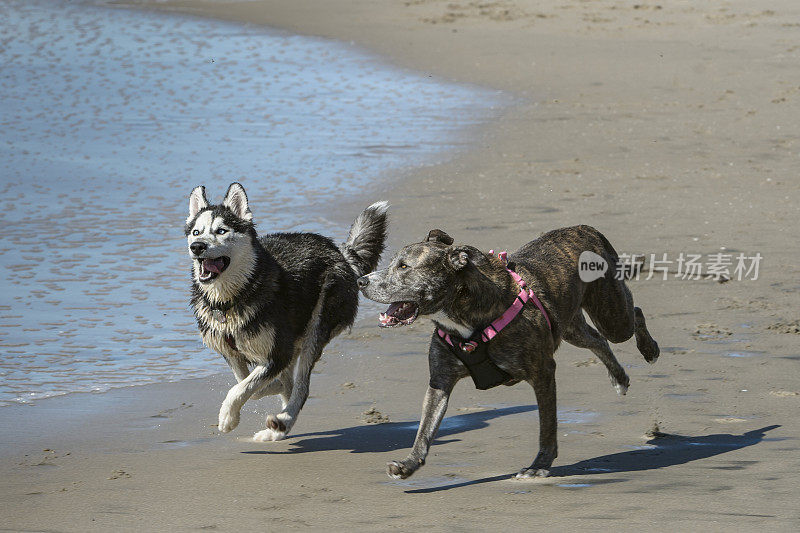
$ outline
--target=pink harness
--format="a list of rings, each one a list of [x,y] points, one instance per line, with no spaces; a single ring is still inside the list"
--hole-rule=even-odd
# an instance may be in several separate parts
[[[482,342],[487,342],[491,340],[517,316],[529,300],[533,302],[543,315],[548,325],[548,327],[552,332],[552,326],[549,317],[540,301],[531,289],[527,289],[525,283],[517,273],[507,268],[508,272],[521,289],[515,300],[509,308],[498,318],[482,331],[481,336]],[[477,342],[473,341],[458,342],[458,345],[463,351],[470,352],[474,351],[477,346]],[[456,346],[449,334],[448,334],[440,328],[436,331],[440,337],[452,347]],[[504,264],[507,264],[507,252],[500,252],[496,255],[502,260]],[[493,249],[488,253],[493,254]]]

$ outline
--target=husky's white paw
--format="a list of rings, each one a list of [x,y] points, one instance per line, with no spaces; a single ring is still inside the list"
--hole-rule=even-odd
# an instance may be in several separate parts
[[[268,428],[258,432],[253,435],[253,440],[260,442],[269,442],[281,440],[286,437],[286,432],[276,431],[272,429]]]
[[[292,420],[288,413],[283,412],[276,415],[268,415],[266,419],[267,428],[255,434],[253,439],[261,441],[275,441],[284,439],[293,425]]]
[[[229,432],[238,426],[240,418],[240,413],[239,409],[226,402],[222,404],[219,414],[218,425],[219,431],[223,433]]]
[[[625,396],[628,389],[628,386],[620,383],[615,383],[613,386],[619,396]]]

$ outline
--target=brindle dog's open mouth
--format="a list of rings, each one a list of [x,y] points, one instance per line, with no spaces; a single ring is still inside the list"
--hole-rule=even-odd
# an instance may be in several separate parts
[[[212,259],[210,258],[198,259],[200,270],[199,277],[199,281],[206,283],[211,281],[221,274],[226,269],[230,263],[230,258],[224,256]]]
[[[406,301],[391,303],[386,312],[379,315],[380,327],[393,327],[411,324],[416,320],[419,314],[419,307],[415,302]]]

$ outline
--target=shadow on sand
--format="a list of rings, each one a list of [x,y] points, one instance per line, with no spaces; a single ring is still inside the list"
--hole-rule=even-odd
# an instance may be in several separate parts
[[[771,425],[739,435],[729,434],[715,434],[696,437],[657,433],[645,445],[633,450],[596,457],[571,464],[552,468],[551,476],[562,477],[631,472],[658,469],[704,459],[757,444],[764,440],[766,432],[776,429],[780,425]],[[408,493],[428,493],[502,480],[509,480],[512,475],[506,474],[440,486],[404,491]],[[745,468],[744,464],[721,467],[727,469],[734,468],[738,469]]]
[[[241,452],[247,454],[288,454],[335,450],[348,450],[352,453],[378,453],[411,448],[419,423],[415,421],[354,426],[327,432],[307,433],[293,436],[292,449],[284,451],[253,450]],[[441,425],[434,444],[441,444],[458,441],[460,439],[444,439],[449,436],[481,428],[487,427],[490,420],[504,416],[536,411],[538,406],[530,405],[528,406],[514,406],[458,415],[445,418]]]
[[[739,435],[722,433],[702,436],[687,436],[657,433],[643,445],[631,450],[596,457],[571,464],[552,468],[551,477],[586,476],[590,475],[654,470],[708,458],[757,444],[764,440],[767,432],[776,429],[780,425],[771,425]],[[356,426],[325,432],[319,432],[296,435],[291,443],[293,448],[283,451],[253,450],[240,452],[246,454],[289,454],[338,450],[348,450],[352,453],[376,453],[410,449],[418,426],[418,422],[406,422]],[[445,418],[439,430],[435,444],[454,442],[460,440],[446,437],[486,427],[489,421],[503,416],[536,411],[536,405],[507,407],[453,416]],[[510,473],[466,481],[404,491],[408,493],[428,493],[510,479]],[[745,468],[744,463],[720,468]],[[613,480],[598,480],[592,484],[613,482]]]

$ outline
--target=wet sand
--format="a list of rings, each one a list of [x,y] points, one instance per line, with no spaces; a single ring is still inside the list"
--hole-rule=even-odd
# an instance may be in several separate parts
[[[602,230],[621,253],[762,254],[757,281],[642,279],[629,284],[663,353],[655,366],[646,365],[631,342],[613,346],[632,379],[627,397],[617,397],[591,353],[566,345],[558,351],[559,455],[551,478],[528,482],[512,481],[509,475],[532,460],[536,450],[537,418],[532,391],[524,385],[480,392],[464,381],[456,388],[445,424],[425,467],[406,482],[391,481],[383,474],[385,461],[403,458],[412,443],[427,379],[426,348],[431,325],[422,321],[404,330],[378,330],[374,304],[365,304],[356,327],[330,344],[312,381],[312,395],[289,439],[274,444],[248,441],[277,401],[266,400],[246,405],[240,426],[229,436],[215,433],[216,413],[232,377],[123,389],[100,395],[79,395],[0,410],[3,428],[12,428],[0,460],[4,526],[13,529],[221,529],[473,530],[482,528],[635,529],[666,526],[686,530],[796,530],[800,522],[797,497],[800,338],[797,333],[798,244],[794,234],[799,209],[796,173],[800,140],[798,71],[800,7],[787,0],[757,7],[744,1],[697,5],[614,2],[469,3],[463,8],[452,2],[319,2],[159,3],[155,7],[278,26],[291,31],[354,42],[400,65],[449,79],[507,91],[517,102],[475,135],[474,145],[448,162],[398,175],[393,187],[377,186],[350,200],[336,214],[344,224],[368,198],[387,198],[392,204],[391,249],[422,237],[435,226],[479,248],[513,249],[542,232],[565,224],[588,223]]]

